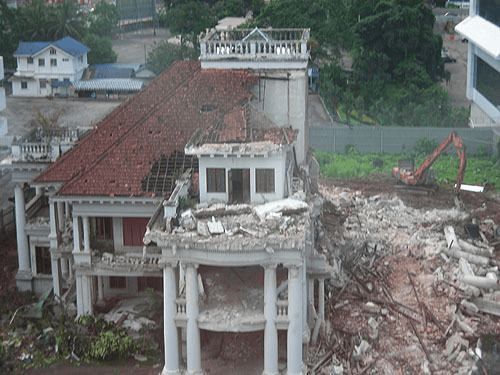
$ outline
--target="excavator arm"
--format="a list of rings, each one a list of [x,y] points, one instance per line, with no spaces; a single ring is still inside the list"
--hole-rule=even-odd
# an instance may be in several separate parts
[[[461,138],[455,132],[451,132],[438,146],[424,161],[415,171],[411,171],[394,167],[392,171],[392,175],[404,183],[410,185],[415,185],[422,184],[423,182],[426,170],[431,167],[434,162],[449,145],[453,143],[460,161],[459,169],[455,189],[458,194],[462,183],[467,160],[466,157],[466,149]]]

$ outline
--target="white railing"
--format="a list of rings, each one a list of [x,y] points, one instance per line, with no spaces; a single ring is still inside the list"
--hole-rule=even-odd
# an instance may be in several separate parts
[[[186,318],[186,299],[184,298],[177,298],[176,300],[176,304],[177,318]]]
[[[12,157],[14,161],[54,161],[64,152],[71,148],[82,134],[82,131],[78,129],[48,129],[36,128],[29,135],[13,142],[12,145]]]
[[[288,321],[288,301],[280,300],[278,300],[277,303],[277,321]]]
[[[225,58],[230,57],[251,58],[264,57],[270,59],[294,59],[307,57],[307,49],[306,42],[294,41],[272,41],[268,42],[262,41],[253,41],[249,42],[235,41],[210,41],[201,43],[201,58]]]
[[[309,36],[309,29],[271,29],[261,30],[256,29],[252,30],[237,30],[214,32],[216,31],[207,32],[206,36],[200,39],[201,60],[209,60],[227,58],[249,59],[262,58],[273,60],[294,60],[308,58],[307,43]]]

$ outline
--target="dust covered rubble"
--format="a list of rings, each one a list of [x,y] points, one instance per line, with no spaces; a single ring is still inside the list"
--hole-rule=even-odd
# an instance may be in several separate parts
[[[435,325],[442,324],[446,330],[444,337],[440,335],[434,337],[425,329],[425,336],[430,346],[438,350],[442,349],[442,353],[428,353],[420,360],[422,373],[449,373],[470,374],[482,370],[499,370],[497,361],[487,362],[485,358],[495,354],[481,352],[481,337],[487,332],[499,332],[499,324],[479,312],[500,316],[500,283],[498,279],[498,267],[491,264],[492,249],[484,236],[472,244],[456,237],[450,242],[447,232],[455,225],[462,225],[471,218],[469,214],[456,208],[424,210],[407,207],[401,199],[394,195],[388,194],[366,197],[361,192],[329,185],[320,185],[319,190],[325,201],[324,207],[334,206],[328,210],[328,215],[335,215],[334,219],[324,217],[317,229],[320,249],[326,254],[338,274],[332,280],[333,287],[346,288],[353,269],[361,270],[360,266],[371,267],[377,259],[390,255],[403,257],[409,256],[433,263],[428,275],[419,275],[419,282],[431,278],[436,291],[448,295],[446,310],[447,320],[441,312]],[[334,374],[343,373],[342,366],[349,369],[351,360],[357,359],[366,366],[364,370],[374,367],[386,373],[394,374],[398,373],[394,367],[388,372],[387,367],[380,365],[382,356],[376,352],[383,343],[369,337],[376,344],[365,349],[362,354],[355,345],[351,356],[343,357],[319,349],[315,352],[331,356],[331,366],[322,369]],[[476,251],[487,260],[479,264],[471,263],[461,255]],[[322,368],[324,363],[315,361],[314,368]],[[383,308],[387,312],[377,318],[383,322],[388,310]],[[419,344],[425,352],[425,340]],[[453,247],[455,251],[452,256],[449,251]],[[386,343],[394,340],[386,337]],[[371,317],[366,319],[368,327],[370,321]],[[479,227],[483,228],[485,223],[480,223]],[[435,264],[442,264],[435,269]],[[444,340],[444,345],[437,345]],[[436,263],[432,259],[441,261]]]
[[[324,199],[335,206],[338,214],[344,217],[343,223],[339,235],[333,238],[324,236],[318,246],[331,257],[330,261],[335,264],[342,261],[347,262],[359,249],[363,249],[369,257],[404,251],[419,252],[423,255],[429,256],[437,254],[446,247],[446,240],[442,230],[445,224],[451,222],[459,222],[467,219],[469,215],[465,212],[457,209],[435,209],[424,211],[405,206],[404,202],[398,196],[380,195],[368,197],[362,196],[361,192],[333,186],[320,185],[319,190]],[[326,228],[322,228],[318,231],[329,230]]]

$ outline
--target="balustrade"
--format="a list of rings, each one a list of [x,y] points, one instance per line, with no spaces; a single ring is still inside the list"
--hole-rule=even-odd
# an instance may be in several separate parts
[[[288,301],[278,300],[277,303],[277,320],[287,320],[288,318]]]

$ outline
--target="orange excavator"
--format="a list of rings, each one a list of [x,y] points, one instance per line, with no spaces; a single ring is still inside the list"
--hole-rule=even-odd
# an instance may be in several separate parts
[[[399,166],[392,169],[392,175],[399,181],[408,185],[422,185],[426,184],[427,178],[427,171],[444,150],[452,143],[455,148],[460,161],[459,169],[455,187],[455,191],[459,194],[467,161],[466,154],[466,148],[460,136],[458,136],[456,132],[451,132],[425,160],[416,170],[404,168]]]

